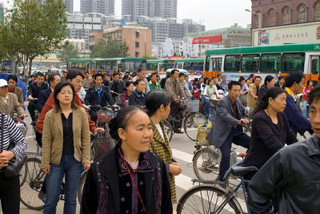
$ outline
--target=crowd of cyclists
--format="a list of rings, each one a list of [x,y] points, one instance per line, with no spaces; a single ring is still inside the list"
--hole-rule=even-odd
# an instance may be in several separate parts
[[[231,143],[235,143],[248,149],[243,166],[255,166],[260,169],[258,172],[247,174],[247,178],[252,180],[248,186],[251,213],[316,213],[320,210],[319,195],[319,170],[320,104],[320,87],[313,88],[313,82],[309,80],[304,88],[305,76],[297,72],[290,73],[286,78],[268,75],[263,79],[253,74],[247,79],[241,76],[238,81],[227,81],[226,77],[220,75],[211,79],[204,77],[196,78],[190,81],[189,76],[174,69],[162,79],[156,72],[148,76],[146,71],[140,68],[135,72],[106,74],[98,73],[92,76],[89,72],[70,70],[61,77],[57,73],[45,75],[39,71],[28,83],[28,109],[32,125],[36,125],[36,138],[38,145],[42,147],[41,170],[47,174],[39,196],[45,203],[43,213],[47,214],[56,213],[61,184],[65,176],[65,191],[64,214],[76,213],[76,195],[83,170],[89,170],[83,193],[81,205],[81,213],[172,213],[172,204],[177,203],[174,177],[183,172],[180,165],[173,157],[163,122],[170,115],[175,116],[182,114],[180,100],[199,100],[199,111],[208,117],[214,112],[213,126],[206,139],[220,150],[222,155],[219,171],[219,180],[223,181],[225,172],[229,168]],[[0,110],[4,117],[6,129],[1,137],[4,139],[0,155],[0,197],[3,213],[19,213],[19,205],[11,201],[19,201],[19,178],[6,178],[3,172],[9,161],[20,156],[26,148],[26,142],[12,125],[11,117],[26,118],[21,90],[16,85],[19,79],[14,75],[9,75],[8,80],[0,79]],[[109,131],[112,137],[118,142],[112,151],[93,163],[90,160],[90,133]],[[108,131],[96,126],[98,106],[122,107],[121,111],[110,122]],[[171,123],[174,133],[181,133],[182,120]],[[252,132],[250,136],[243,132],[242,126],[248,123],[252,119]],[[298,144],[297,134],[303,135],[308,132],[313,136]],[[303,91],[301,110],[296,97]],[[251,110],[249,117],[244,113],[246,106]],[[10,139],[13,139],[13,148],[9,149]],[[309,185],[313,187],[304,188]]]

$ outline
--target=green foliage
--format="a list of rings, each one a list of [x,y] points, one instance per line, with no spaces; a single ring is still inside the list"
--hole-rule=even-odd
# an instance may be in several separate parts
[[[65,42],[61,50],[60,50],[58,55],[56,56],[61,60],[59,61],[63,62],[67,63],[68,59],[73,58],[77,58],[79,57],[77,48],[72,44],[67,41],[68,42]]]
[[[128,56],[128,49],[129,49],[126,43],[120,41],[116,41],[110,37],[107,40],[107,41],[101,39],[98,43],[99,44],[95,45],[92,51],[90,56],[93,58],[95,57],[102,58],[109,58],[124,57]]]
[[[29,74],[31,73],[32,61],[37,55],[44,56],[52,51],[60,48],[60,42],[64,39],[66,26],[65,5],[63,0],[46,0],[44,4],[40,5],[38,1],[28,0],[15,0],[12,9],[8,10],[7,13],[5,24],[0,27],[0,38],[4,38],[2,45],[6,51],[6,55],[10,58],[14,58],[16,61],[21,63],[25,67],[29,62]]]

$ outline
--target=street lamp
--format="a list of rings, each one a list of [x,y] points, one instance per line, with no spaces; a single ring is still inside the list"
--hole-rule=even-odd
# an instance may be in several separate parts
[[[146,32],[142,32],[138,30],[136,30],[136,32],[141,33],[143,33],[145,35],[144,44],[145,49],[144,47],[145,50],[144,51],[144,56],[147,56],[146,51],[146,37],[147,33]]]

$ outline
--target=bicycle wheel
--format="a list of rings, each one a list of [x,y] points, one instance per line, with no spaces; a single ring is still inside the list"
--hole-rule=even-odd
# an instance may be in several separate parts
[[[227,193],[222,189],[212,186],[204,185],[200,185],[202,186],[197,186],[190,189],[182,196],[178,203],[177,208],[177,214],[209,214],[217,213],[222,214],[226,213],[231,214],[242,214],[241,208],[237,207],[238,202],[237,204],[232,197],[226,204],[225,202]]]
[[[22,167],[20,172],[19,174],[20,186],[22,186],[25,182],[26,181],[27,169],[26,165],[27,161],[26,161]]]
[[[26,171],[26,178],[24,183],[21,187],[20,199],[23,204],[30,209],[39,210],[43,209],[44,204],[42,200],[38,198],[38,195],[40,191],[44,181],[45,175],[41,170],[40,166],[41,162],[41,160],[37,158],[28,158],[25,165]]]
[[[80,205],[81,203],[81,201],[83,189],[87,176],[87,173],[89,172],[85,171],[84,171],[81,176],[79,185],[78,190],[78,201]]]
[[[188,114],[187,115],[184,120],[183,124],[185,132],[189,138],[193,141],[196,141],[197,133],[199,125],[209,124],[207,118],[202,114],[197,112],[193,112]]]
[[[219,166],[221,158],[221,153],[219,149],[215,148],[214,149],[208,148],[202,148],[197,151],[193,157],[193,168],[194,172],[198,179],[203,180],[214,180],[218,177],[219,173]]]
[[[169,143],[171,141],[173,134],[174,133],[171,125],[167,120],[163,120],[162,122],[165,128],[165,130],[169,139]]]

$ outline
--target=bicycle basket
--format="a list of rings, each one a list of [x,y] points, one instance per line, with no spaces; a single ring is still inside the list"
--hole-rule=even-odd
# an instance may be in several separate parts
[[[98,111],[97,122],[98,124],[102,124],[109,123],[112,118],[113,112],[112,110],[107,109],[105,110],[100,110]]]
[[[212,125],[210,124],[206,125],[199,125],[197,133],[196,142],[197,145],[205,146],[209,146],[209,141],[206,140],[206,138],[212,127]]]
[[[186,107],[188,112],[198,112],[199,110],[199,100],[188,100],[190,101],[186,101]]]
[[[112,137],[108,134],[107,136],[103,136],[95,138],[93,141],[94,160],[95,161],[97,160],[101,157],[109,152],[115,145],[115,140],[111,138]]]

